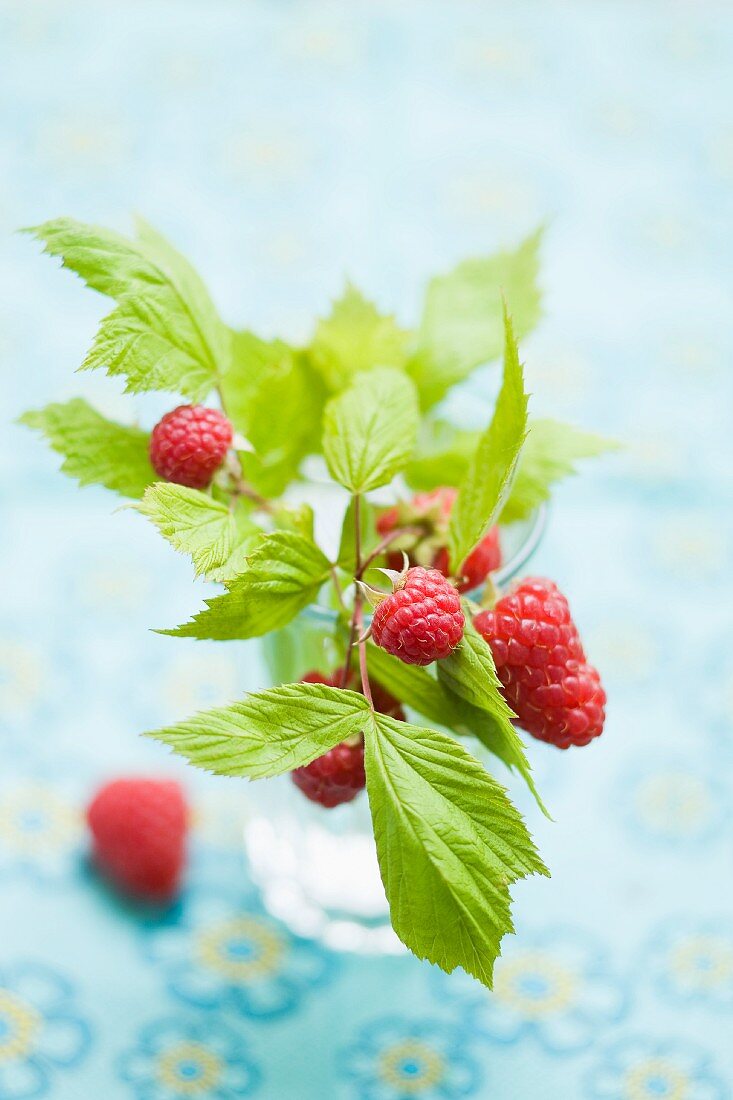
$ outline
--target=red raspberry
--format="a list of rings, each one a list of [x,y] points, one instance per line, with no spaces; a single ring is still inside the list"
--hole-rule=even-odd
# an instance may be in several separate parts
[[[584,746],[603,732],[606,696],[596,669],[588,663],[566,599],[553,582],[539,578],[527,578],[496,603],[495,609],[480,612],[473,622],[490,646],[507,701],[517,716],[519,724],[535,737],[564,749],[572,745]]]
[[[354,799],[365,786],[366,780],[364,765],[364,745],[362,739],[356,745],[344,742],[336,746],[306,766],[294,770],[291,774],[293,781],[311,801],[319,803],[324,807],[331,808]]]
[[[204,489],[208,487],[214,475],[221,465],[233,439],[233,430],[229,421],[219,410],[196,405],[181,405],[165,415],[153,429],[150,442],[150,460],[157,474],[165,480],[196,489]]]
[[[375,643],[408,664],[425,665],[447,656],[459,643],[463,635],[464,617],[457,591],[439,571],[418,566],[409,569],[394,593],[386,597],[376,608],[373,616],[372,633]]]
[[[378,515],[376,524],[377,531],[383,538],[400,526],[422,527],[425,534],[415,536],[413,545],[406,548],[410,565],[425,564],[437,569],[446,576],[451,576],[448,550],[445,543],[450,515],[458,491],[451,487],[441,487],[430,492],[416,494],[409,503],[393,507]],[[498,526],[493,526],[463,563],[462,578],[457,586],[459,592],[467,592],[479,586],[489,574],[500,567],[502,559]],[[402,551],[396,550],[387,554],[389,568],[400,570],[402,566]]]
[[[329,808],[354,799],[365,786],[364,753],[363,738],[357,744],[343,742],[309,764],[294,770],[291,774],[293,781],[310,800]],[[379,685],[371,684],[374,709],[404,721],[405,715],[401,705],[393,696]],[[315,671],[308,672],[300,682],[323,684],[334,687],[341,687],[342,671],[338,669],[328,675]],[[353,682],[354,678],[350,675],[347,686],[360,691]]]
[[[111,781],[99,790],[87,809],[87,819],[93,838],[93,854],[97,866],[123,893],[155,903],[169,902],[177,895],[185,860],[185,847],[188,819],[188,808],[180,785],[173,781],[133,778]]]

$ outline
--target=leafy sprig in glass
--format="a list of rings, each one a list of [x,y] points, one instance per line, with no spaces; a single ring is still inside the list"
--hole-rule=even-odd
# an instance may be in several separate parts
[[[62,469],[83,484],[97,483],[132,499],[175,549],[190,556],[196,573],[223,587],[192,620],[162,634],[235,641],[290,630],[314,630],[300,614],[316,602],[331,609],[319,627],[342,672],[341,686],[296,682],[250,693],[240,700],[150,734],[198,767],[222,775],[264,780],[301,768],[344,741],[363,738],[369,804],[380,871],[395,934],[411,951],[450,972],[458,965],[489,987],[503,934],[512,931],[510,884],[533,873],[548,874],[522,818],[490,771],[465,746],[470,737],[480,743],[483,759],[497,758],[524,778],[543,810],[511,710],[504,699],[489,645],[472,626],[475,592],[464,598],[464,638],[449,656],[426,668],[409,665],[377,647],[369,636],[363,582],[379,585],[385,556],[409,531],[399,526],[381,538],[374,529],[375,500],[390,487],[458,487],[444,537],[454,575],[493,525],[525,522],[548,497],[553,483],[573,470],[575,460],[606,450],[607,441],[551,420],[531,420],[516,340],[538,320],[537,233],[511,252],[464,263],[429,283],[418,328],[408,332],[349,285],[305,348],[232,330],[220,319],[202,282],[187,262],[150,226],[139,222],[134,240],[65,218],[30,231],[91,287],[118,303],[103,321],[81,369],[101,369],[124,380],[126,392],[164,391],[198,402],[215,396],[236,431],[232,451],[207,491],[157,480],[149,458],[149,432],[107,420],[81,398],[25,414],[24,423],[41,431],[64,460]],[[439,415],[448,390],[503,352],[503,378],[490,422],[483,432],[456,428]],[[329,555],[315,541],[313,508],[301,502],[306,470],[323,471],[346,493],[339,552]],[[417,721],[402,721],[376,710],[371,699],[374,684],[390,692]],[[487,583],[484,602],[492,600],[495,586]]]

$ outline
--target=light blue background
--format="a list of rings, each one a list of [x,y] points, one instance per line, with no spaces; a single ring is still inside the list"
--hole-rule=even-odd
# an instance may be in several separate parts
[[[169,1044],[184,1039],[208,1043],[222,1070],[211,1098],[256,1094],[273,1100],[629,1097],[719,1100],[733,1092],[733,1007],[731,541],[733,537],[731,327],[733,14],[726,4],[524,2],[501,6],[475,2],[136,2],[115,5],[5,0],[0,9],[0,359],[5,399],[0,445],[2,596],[0,603],[0,984],[37,1009],[32,1043],[22,1058],[4,1059],[0,1002],[0,1098],[170,1100],[183,1094],[153,1083]],[[152,423],[165,404],[124,399],[107,379],[74,375],[106,305],[13,230],[63,213],[126,228],[137,210],[172,237],[200,268],[228,322],[299,340],[348,274],[382,305],[412,323],[424,279],[463,257],[516,241],[544,220],[545,320],[523,349],[536,410],[619,436],[628,450],[561,489],[536,566],[564,586],[611,699],[603,740],[580,752],[530,745],[540,787],[557,821],[546,823],[517,790],[554,877],[516,890],[518,927],[496,997],[414,961],[338,959],[284,936],[259,911],[241,870],[238,828],[243,788],[182,773],[200,810],[190,888],[169,929],[149,926],[102,893],[83,867],[83,838],[74,814],[100,779],[123,770],[171,771],[171,759],[135,734],[197,708],[236,697],[255,675],[248,650],[158,637],[147,629],[180,621],[200,603],[186,564],[102,490],[76,490],[41,444],[7,422],[25,408],[82,392],[108,413]],[[193,971],[198,932],[244,911],[279,945],[270,969],[243,987]],[[417,1070],[412,1054],[390,1075],[390,1052],[408,1040],[430,1050],[434,1085],[405,1093]]]

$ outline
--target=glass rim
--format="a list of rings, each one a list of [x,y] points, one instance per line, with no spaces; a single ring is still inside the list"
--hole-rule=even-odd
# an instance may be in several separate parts
[[[532,521],[523,540],[510,558],[497,570],[491,576],[497,587],[502,587],[514,578],[533,555],[540,543],[546,528],[549,508],[547,502],[541,502],[532,514]],[[338,617],[338,613],[335,609],[314,603],[306,606],[305,613],[311,618],[332,626]],[[468,597],[475,596],[482,591],[483,584],[467,593]]]

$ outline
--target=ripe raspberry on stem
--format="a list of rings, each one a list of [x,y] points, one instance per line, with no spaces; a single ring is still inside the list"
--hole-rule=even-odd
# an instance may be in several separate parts
[[[459,595],[454,587],[439,571],[418,566],[409,568],[396,583],[394,592],[380,600],[375,609],[372,622],[372,636],[375,644],[409,664],[426,665],[448,656],[461,640],[465,623]]]
[[[150,442],[150,460],[157,474],[168,481],[192,488],[204,489],[209,486],[215,474],[222,464],[233,439],[232,425],[220,410],[197,405],[181,405],[165,415],[153,429]]]
[[[364,753],[363,737],[343,742],[309,764],[291,772],[292,780],[309,799],[327,808],[331,808],[354,799],[365,786]],[[373,683],[371,689],[375,709],[396,719],[405,720],[405,715],[401,705],[390,693]],[[301,682],[323,684],[333,687],[342,687],[342,670],[338,669],[329,674],[312,671],[303,676]],[[353,673],[349,673],[346,687],[357,691],[361,690]]]
[[[597,670],[587,662],[583,647],[566,599],[553,582],[542,578],[527,578],[497,602],[493,609],[480,612],[474,619],[474,624],[490,646],[507,701],[517,716],[518,724],[535,737],[563,749],[586,745],[603,732],[606,696]]]
[[[87,810],[87,821],[92,835],[94,860],[99,870],[124,894],[157,904],[171,902],[178,893],[186,856],[185,848],[189,814],[183,791],[175,781],[140,778],[118,778],[104,785],[96,794]]]
[[[407,553],[410,564],[435,568],[448,578],[452,572],[447,545],[447,535],[450,516],[458,492],[454,487],[444,486],[431,491],[414,495],[411,500],[390,508],[380,514],[375,522],[377,530],[384,540],[395,531],[395,543],[401,549],[391,549],[387,555],[388,565],[395,570],[400,568],[402,549]],[[499,568],[502,561],[499,528],[494,525],[461,565],[457,586],[459,592],[467,592],[479,586],[489,574]],[[404,535],[396,535],[403,528],[407,529]]]

